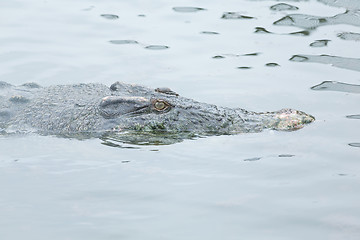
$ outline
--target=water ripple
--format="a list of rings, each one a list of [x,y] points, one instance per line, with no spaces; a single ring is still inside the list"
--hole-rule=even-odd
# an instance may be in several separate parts
[[[360,71],[360,59],[358,58],[349,58],[337,56],[325,55],[294,55],[288,60],[296,62],[312,62],[316,63],[329,64],[332,66],[356,71]]]
[[[134,40],[110,40],[109,42],[113,44],[138,44],[138,42]]]
[[[106,19],[113,20],[120,18],[119,17],[119,16],[112,14],[101,14],[100,16]]]
[[[227,12],[223,13],[223,14],[221,18],[224,19],[254,19],[254,17],[243,15],[241,13],[237,12]]]
[[[332,41],[330,40],[325,39],[323,40],[317,40],[311,43],[310,46],[313,47],[326,47],[329,41]]]
[[[207,10],[205,8],[193,7],[173,7],[173,10],[176,12],[181,12],[186,13],[195,12]]]
[[[162,50],[167,49],[170,47],[163,45],[149,45],[145,47],[146,49],[153,50]]]
[[[357,115],[347,115],[346,118],[353,119],[360,119],[360,114],[355,114]]]
[[[310,15],[302,14],[291,14],[284,17],[278,20],[273,23],[274,25],[293,26],[302,28],[307,29],[314,29],[320,26],[328,25],[343,24],[358,26],[360,26],[360,10],[349,10],[344,13],[340,14],[330,17],[322,17]]]
[[[360,93],[360,85],[350,84],[340,82],[332,81],[325,81],[320,84],[311,87],[312,90],[323,91],[334,91],[352,93]]]
[[[270,7],[271,10],[276,11],[294,10],[298,10],[299,8],[295,6],[289,4],[283,3],[278,3],[280,4],[276,4]]]
[[[353,147],[357,147],[360,148],[360,143],[349,143],[348,145]]]

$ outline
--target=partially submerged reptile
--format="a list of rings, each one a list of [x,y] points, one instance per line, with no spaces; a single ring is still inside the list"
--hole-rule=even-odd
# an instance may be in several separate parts
[[[112,84],[110,88],[102,84],[57,85],[58,86],[42,87],[33,83],[24,84],[20,86],[14,86],[4,82],[0,82],[0,132],[4,133],[31,132],[48,135],[69,136],[75,136],[79,134],[84,134],[90,136],[99,136],[111,132],[121,132],[128,131],[177,134],[178,133],[190,133],[196,135],[209,135],[232,134],[252,132],[259,132],[265,129],[283,130],[287,131],[301,128],[305,125],[314,121],[314,117],[301,111],[289,109],[283,109],[279,111],[260,113],[252,112],[239,108],[233,109],[195,101],[181,96],[167,88],[150,89],[146,87],[118,82]]]

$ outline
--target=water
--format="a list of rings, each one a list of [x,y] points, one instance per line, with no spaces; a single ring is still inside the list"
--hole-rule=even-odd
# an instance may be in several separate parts
[[[99,139],[80,140],[34,135],[0,137],[0,239],[7,239],[233,239],[356,239],[360,238],[360,210],[359,163],[360,159],[359,94],[359,1],[289,1],[290,8],[275,1],[185,1],[178,2],[154,1],[75,1],[12,0],[0,2],[1,21],[0,80],[15,84],[34,82],[45,85],[100,82],[109,85],[115,81],[121,81],[155,87],[169,87],[181,95],[205,102],[257,111],[278,110],[285,107],[295,108],[314,115],[318,121],[296,132],[267,132],[229,136],[217,136],[188,140],[169,145],[134,145],[122,142],[109,144]],[[343,14],[348,8],[350,14]],[[273,24],[282,19],[281,24]]]

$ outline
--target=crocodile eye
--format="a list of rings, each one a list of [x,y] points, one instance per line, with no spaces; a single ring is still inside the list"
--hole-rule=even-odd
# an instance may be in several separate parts
[[[163,111],[169,108],[170,106],[170,104],[163,100],[154,100],[153,102],[153,106],[155,110],[159,111]]]

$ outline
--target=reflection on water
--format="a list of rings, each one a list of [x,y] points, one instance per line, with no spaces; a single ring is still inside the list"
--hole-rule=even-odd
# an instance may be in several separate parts
[[[188,13],[202,11],[206,10],[207,9],[196,7],[173,7],[173,10],[176,12],[181,12]]]
[[[150,145],[154,146],[165,145],[169,145],[187,140],[195,139],[201,137],[194,134],[185,132],[179,133],[170,133],[162,132],[164,133],[146,132],[127,131],[120,133],[112,134],[108,134],[99,138],[103,141],[102,144],[112,147],[127,148],[131,148],[138,149],[140,148],[136,146],[143,146]]]

